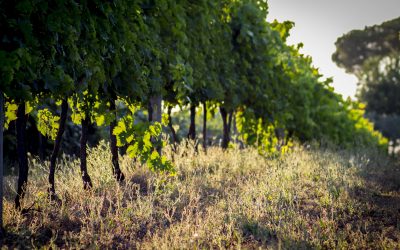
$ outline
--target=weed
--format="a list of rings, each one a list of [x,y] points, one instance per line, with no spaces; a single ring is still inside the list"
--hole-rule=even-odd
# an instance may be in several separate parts
[[[176,176],[153,173],[127,157],[121,157],[120,164],[126,176],[125,184],[119,185],[111,174],[111,156],[105,142],[97,147],[89,150],[88,167],[93,179],[94,188],[90,191],[83,191],[79,170],[79,161],[65,156],[60,159],[56,179],[57,194],[62,202],[56,203],[46,200],[48,165],[32,158],[28,192],[24,202],[25,206],[34,205],[28,214],[21,215],[13,209],[14,182],[16,177],[7,177],[4,220],[7,234],[1,243],[7,248],[137,248],[146,249],[260,248],[275,248],[399,249],[400,235],[400,212],[399,166],[381,156],[366,150],[354,153],[329,150],[311,149],[306,150],[299,146],[283,156],[269,159],[258,155],[257,150],[249,148],[241,150],[232,148],[226,151],[216,148],[209,148],[207,154],[190,149],[186,151],[183,145],[177,149],[181,156],[175,154]],[[165,148],[165,155],[171,155],[170,148]]]

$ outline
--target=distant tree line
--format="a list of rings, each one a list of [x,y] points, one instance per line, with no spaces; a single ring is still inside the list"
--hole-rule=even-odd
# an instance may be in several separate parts
[[[384,136],[390,139],[393,149],[397,147],[397,142],[400,138],[400,17],[380,24],[368,27],[362,30],[353,30],[344,35],[337,40],[336,45],[337,50],[332,57],[339,67],[345,68],[348,73],[352,73],[358,78],[359,84],[357,96],[360,101],[366,103],[366,107],[367,117],[374,121],[376,129],[382,132]]]

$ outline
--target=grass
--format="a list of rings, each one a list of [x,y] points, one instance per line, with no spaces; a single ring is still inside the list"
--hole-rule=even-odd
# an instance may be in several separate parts
[[[5,248],[82,248],[199,249],[207,248],[259,249],[297,249],[302,248],[333,249],[400,249],[400,167],[387,158],[365,149],[354,153],[317,149],[307,149],[297,145],[291,153],[278,158],[269,159],[258,155],[255,149],[231,149],[225,152],[218,148],[210,148],[206,154],[202,152],[196,154],[192,147],[186,148],[180,147],[174,159],[178,174],[173,177],[148,171],[145,167],[126,157],[121,157],[120,164],[127,178],[123,185],[119,185],[111,176],[111,158],[106,144],[102,143],[97,147],[89,150],[88,167],[95,187],[90,191],[83,191],[79,171],[79,161],[65,157],[60,160],[61,166],[56,175],[56,188],[62,202],[58,204],[48,201],[46,191],[48,162],[43,164],[34,158],[30,160],[31,169],[27,196],[24,207],[33,206],[29,213],[22,215],[16,212],[13,207],[15,177],[6,179],[5,215],[5,226],[8,233],[2,243]],[[170,149],[165,149],[165,154],[170,155]]]

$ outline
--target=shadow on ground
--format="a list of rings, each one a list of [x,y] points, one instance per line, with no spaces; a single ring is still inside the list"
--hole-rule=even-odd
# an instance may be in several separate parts
[[[343,227],[349,224],[354,228],[358,228],[369,237],[383,237],[391,239],[395,242],[400,242],[400,162],[398,161],[386,166],[382,166],[378,167],[374,166],[367,166],[359,171],[359,175],[363,180],[365,184],[361,187],[356,187],[349,191],[351,198],[355,200],[359,206],[362,206],[361,213],[343,220]]]

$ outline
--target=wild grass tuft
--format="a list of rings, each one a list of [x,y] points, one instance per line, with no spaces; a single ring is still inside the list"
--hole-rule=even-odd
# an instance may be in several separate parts
[[[209,148],[206,154],[201,149],[197,154],[194,146],[179,146],[173,160],[178,172],[175,176],[152,173],[139,163],[127,157],[120,157],[121,167],[127,178],[124,184],[119,185],[112,176],[111,159],[107,144],[102,143],[97,147],[89,150],[88,165],[94,188],[89,191],[83,191],[78,160],[64,156],[60,159],[56,177],[56,191],[62,203],[50,202],[46,196],[48,163],[43,164],[35,158],[30,159],[31,168],[24,206],[33,208],[24,216],[15,211],[13,205],[15,177],[6,177],[5,219],[6,237],[3,241],[3,246],[11,248],[123,248],[158,249],[247,248],[294,249],[302,248],[345,249],[400,249],[400,168],[390,160],[374,152],[366,150],[351,153],[324,149],[306,149],[298,145],[289,153],[281,157],[267,158],[260,156],[255,149],[230,149],[224,152],[219,148]],[[164,154],[171,155],[171,149],[166,147]]]

